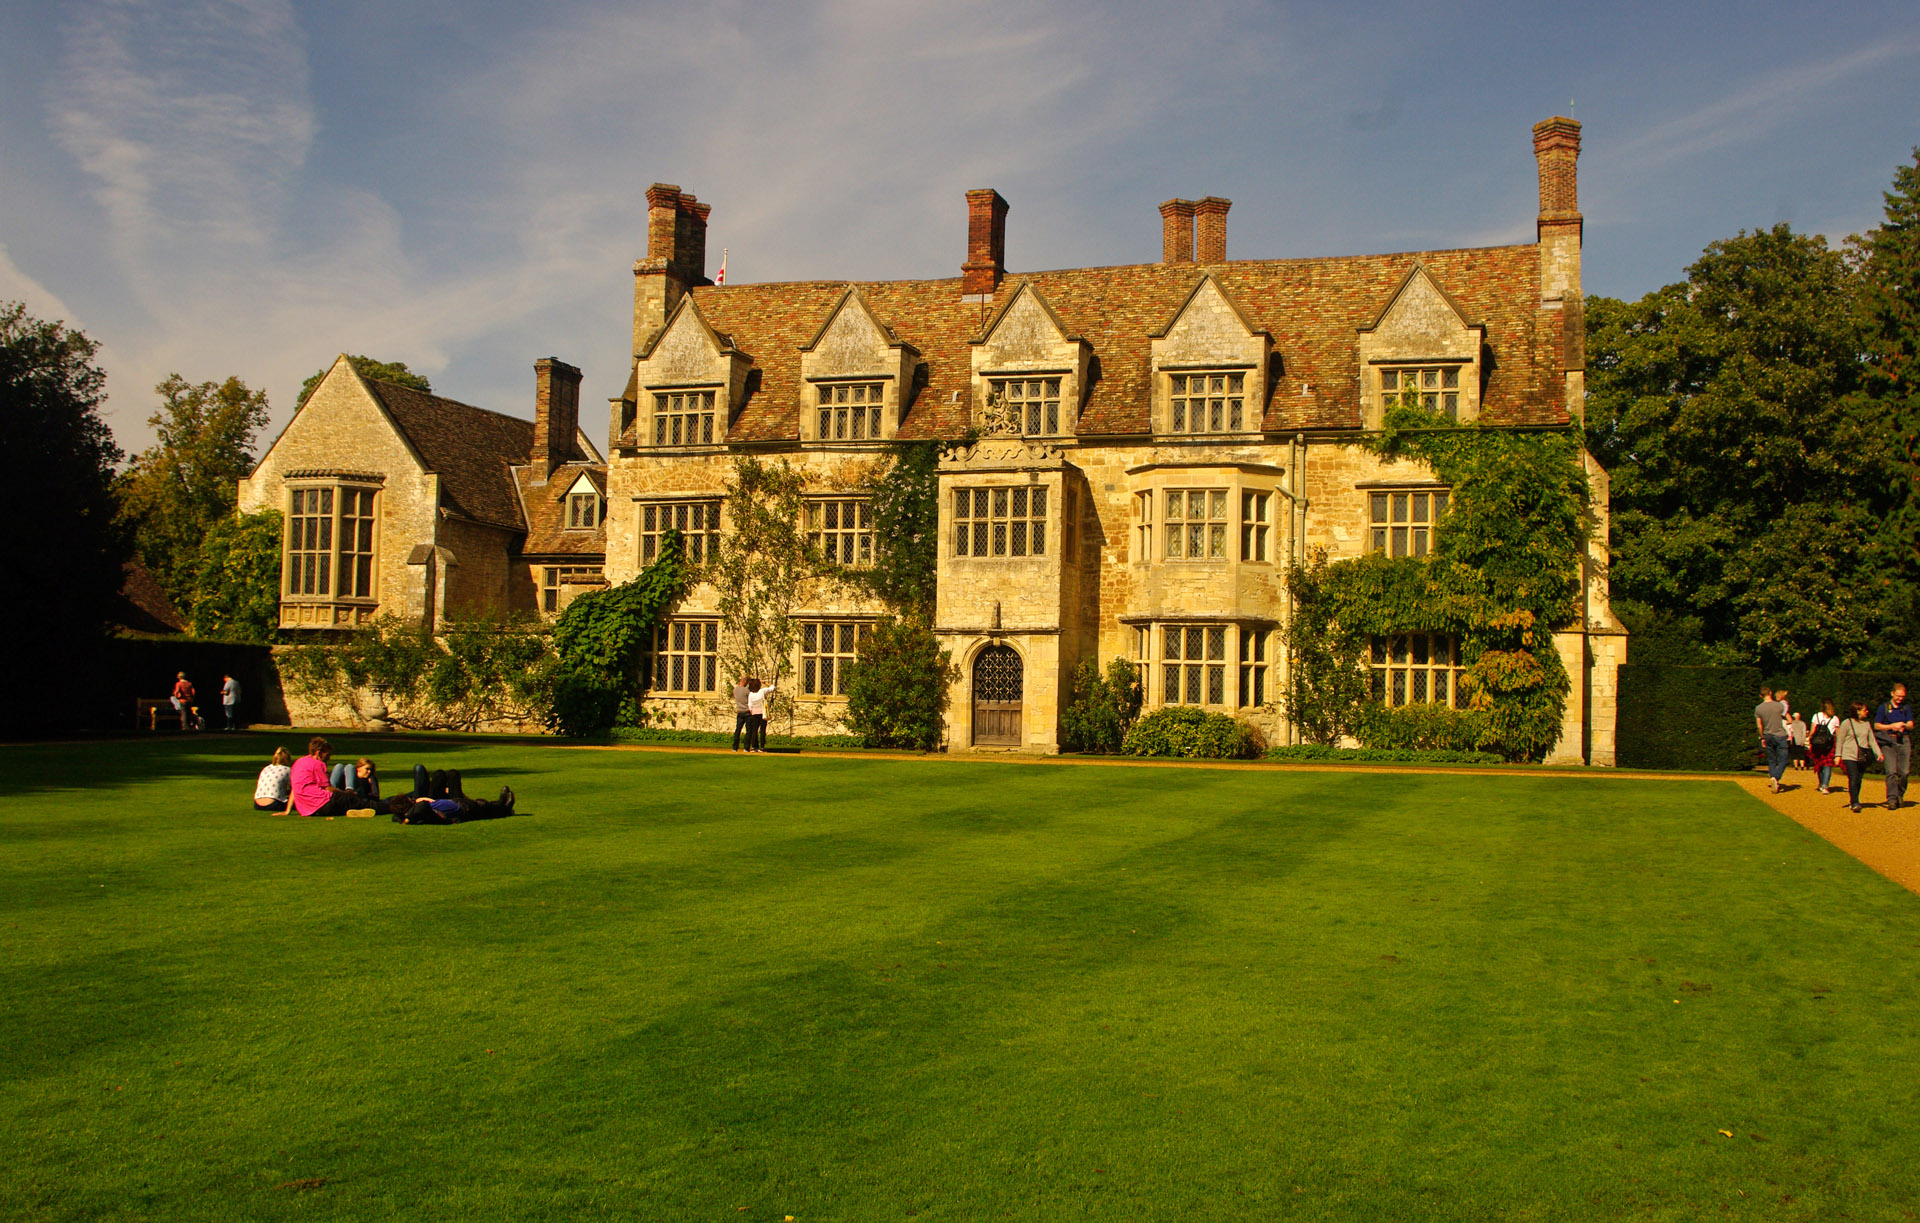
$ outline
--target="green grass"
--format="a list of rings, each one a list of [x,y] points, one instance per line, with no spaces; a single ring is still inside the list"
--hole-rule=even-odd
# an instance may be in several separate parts
[[[0,1217],[37,1219],[1240,1220],[1267,1219],[1904,1219],[1920,1196],[1919,901],[1736,790],[1713,782],[1079,767],[578,750],[438,737],[378,743],[389,775],[418,758],[464,766],[476,791],[511,779],[530,817],[447,828],[271,819],[248,810],[251,778],[270,739],[210,737],[0,750]]]

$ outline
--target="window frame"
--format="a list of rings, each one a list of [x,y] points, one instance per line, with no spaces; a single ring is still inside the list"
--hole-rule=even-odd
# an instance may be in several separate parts
[[[382,485],[360,479],[306,479],[287,481],[282,546],[281,601],[299,603],[345,603],[369,606],[379,603],[380,500]],[[311,581],[296,583],[295,572],[303,556],[314,561]],[[316,547],[295,547],[294,535],[304,532],[301,524],[311,524]],[[305,513],[295,507],[310,494],[325,505]],[[343,577],[349,578],[355,591],[340,593]],[[296,585],[324,585],[324,589],[295,590]]]
[[[723,384],[704,383],[682,386],[649,387],[646,392],[652,399],[649,416],[653,424],[645,444],[658,449],[683,449],[703,446],[724,445],[727,422],[719,407],[725,402],[726,388]],[[675,439],[685,421],[698,423],[701,440]],[[703,397],[705,401],[689,407],[672,402],[687,397]]]
[[[719,689],[718,618],[696,616],[671,618],[656,625],[645,656],[646,671],[642,687],[647,696],[686,697],[717,693]],[[700,672],[695,678],[705,682],[677,687],[659,682],[663,675],[670,681],[676,674],[683,680],[694,671]]]
[[[1232,560],[1228,531],[1233,528],[1234,486],[1169,486],[1156,489],[1156,499],[1161,512],[1161,553],[1156,559],[1170,563],[1214,563]],[[1196,557],[1189,554],[1190,546],[1197,537],[1206,554]],[[1190,514],[1197,498],[1205,516],[1196,519]],[[1173,516],[1174,498],[1178,498],[1180,517]]]
[[[872,621],[830,617],[810,617],[796,621],[799,665],[795,677],[795,692],[799,699],[821,700],[846,699],[847,668],[854,662],[860,644],[871,636],[874,627]],[[827,681],[828,691],[818,691],[822,674],[832,677]],[[820,648],[829,633],[833,638],[831,651]]]
[[[565,565],[544,565],[540,589],[541,610],[545,613],[556,613],[561,610],[558,600],[561,587],[570,584],[586,584],[567,581],[570,576],[586,575],[597,580],[604,580],[603,570],[595,566]]]
[[[593,530],[599,527],[603,519],[600,495],[594,491],[582,491],[565,494],[565,530]],[[577,512],[577,505],[585,505],[589,511],[583,516]],[[580,521],[584,516],[588,521]]]
[[[1026,372],[986,372],[981,374],[990,404],[997,395],[1000,411],[1017,413],[1022,437],[1060,437],[1072,435],[1075,431],[1071,413],[1073,380],[1067,372],[1055,370]],[[1008,387],[1017,386],[1022,390],[1018,396],[1010,395]]]
[[[1466,708],[1459,682],[1465,671],[1459,635],[1439,632],[1410,632],[1373,635],[1368,640],[1369,699],[1392,709],[1428,704],[1457,709]],[[1435,677],[1444,676],[1449,692],[1444,700],[1435,700],[1433,694],[1439,689]]]
[[[1383,413],[1410,389],[1420,394],[1422,408],[1441,413],[1451,420],[1459,422],[1461,408],[1470,403],[1469,390],[1474,364],[1471,360],[1417,359],[1378,361],[1374,367],[1374,388]],[[1418,377],[1420,385],[1409,388],[1401,380],[1409,376]]]
[[[810,547],[826,562],[848,568],[870,568],[875,558],[872,498],[861,496],[821,496],[806,498],[803,511],[803,529]],[[853,516],[853,526],[846,525],[850,511]],[[829,519],[838,524],[829,526]]]
[[[1048,484],[973,484],[952,488],[947,510],[953,516],[947,544],[954,559],[1003,561],[1047,558],[1047,527],[1051,513]],[[972,508],[981,504],[987,513],[976,515]],[[1025,507],[1022,513],[1015,514],[1015,507]]]
[[[1437,484],[1369,486],[1363,488],[1365,524],[1362,536],[1366,555],[1381,553],[1393,558],[1419,558],[1431,555],[1438,540],[1441,521],[1450,503],[1451,487]],[[1405,548],[1399,551],[1400,538],[1395,533],[1404,532]],[[1406,517],[1395,517],[1402,509],[1402,497],[1405,501]],[[1384,518],[1375,516],[1384,510]]]
[[[1171,619],[1134,624],[1133,661],[1141,670],[1146,703],[1158,709],[1181,704],[1221,712],[1262,708],[1271,703],[1270,698],[1251,703],[1244,700],[1250,691],[1265,699],[1274,692],[1275,632],[1271,622]],[[1169,633],[1179,633],[1180,658],[1168,657]],[[1180,669],[1175,699],[1169,699],[1167,686],[1174,668]],[[1188,647],[1197,640],[1200,657],[1190,657]],[[1219,633],[1220,651],[1215,655],[1213,633]],[[1200,699],[1189,699],[1189,693],[1198,693]]]
[[[819,379],[808,383],[814,390],[814,402],[808,406],[808,421],[813,427],[813,440],[832,443],[884,441],[888,435],[887,424],[888,390],[893,379],[886,377]],[[855,401],[856,390],[860,401]]]
[[[638,562],[643,569],[657,559],[659,542],[669,528],[681,530],[686,545],[683,555],[689,562],[710,559],[718,549],[721,497],[699,497],[637,498],[635,508],[635,539]],[[690,520],[692,515],[686,512],[689,508],[699,510],[706,521],[703,527],[694,527]],[[666,515],[658,512],[681,510],[670,516],[680,521],[661,523]]]
[[[1261,426],[1251,418],[1259,408],[1254,368],[1228,365],[1216,367],[1160,370],[1165,392],[1164,433],[1173,436],[1220,436],[1259,432]],[[1200,427],[1195,427],[1193,411],[1196,401],[1206,409]],[[1213,409],[1217,406],[1220,410],[1222,424],[1216,428],[1212,423]],[[1196,396],[1191,384],[1194,379],[1206,380]],[[1211,382],[1218,378],[1225,384],[1216,392]],[[1241,422],[1234,424],[1236,414]]]

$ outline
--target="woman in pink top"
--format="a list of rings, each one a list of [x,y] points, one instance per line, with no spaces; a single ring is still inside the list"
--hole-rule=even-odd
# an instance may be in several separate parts
[[[316,736],[309,740],[308,754],[294,763],[290,777],[293,807],[303,818],[343,816],[356,809],[372,810],[374,803],[355,792],[333,788],[329,783],[330,743],[324,737]]]

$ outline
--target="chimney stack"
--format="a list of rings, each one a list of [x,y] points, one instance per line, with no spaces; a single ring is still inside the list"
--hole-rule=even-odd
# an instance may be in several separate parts
[[[1164,201],[1159,207],[1163,222],[1163,264],[1185,264],[1193,262],[1193,242],[1194,218],[1196,205],[1194,201],[1175,198]]]
[[[583,375],[579,369],[552,357],[535,361],[536,384],[535,425],[531,461],[534,482],[545,483],[555,468],[569,461],[576,453],[575,440],[578,429],[579,388]]]
[[[1226,262],[1226,217],[1232,201],[1221,197],[1207,196],[1193,203],[1196,220],[1197,261],[1203,265]]]
[[[634,264],[635,284],[634,347],[636,354],[653,330],[663,324],[688,287],[710,284],[705,272],[707,219],[711,208],[674,184],[654,183],[646,191],[648,210],[647,255]]]
[[[1540,222],[1542,226],[1557,222],[1580,222],[1577,193],[1577,160],[1579,155],[1581,126],[1575,119],[1557,116],[1534,125],[1533,142],[1538,165]]]
[[[961,289],[963,295],[992,297],[1005,273],[1005,220],[1009,207],[1007,201],[994,189],[977,189],[966,192],[968,207],[968,235],[967,260],[962,266],[963,275]]]

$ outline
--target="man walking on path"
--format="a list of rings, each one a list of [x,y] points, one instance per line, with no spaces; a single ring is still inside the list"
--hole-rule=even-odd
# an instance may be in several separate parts
[[[1772,689],[1762,689],[1762,701],[1755,708],[1756,725],[1766,757],[1771,792],[1779,794],[1781,778],[1787,766],[1790,753],[1790,742],[1785,722],[1787,706],[1775,699]]]
[[[738,678],[733,690],[733,697],[736,710],[736,724],[734,733],[732,750],[739,751],[742,731],[746,729],[749,733],[748,749],[752,751],[751,718],[749,703],[751,692],[745,676]]]
[[[226,731],[234,731],[239,729],[237,715],[240,698],[240,684],[231,674],[223,674],[223,682],[221,692]]]
[[[1889,699],[1873,713],[1873,728],[1876,741],[1882,749],[1882,761],[1885,772],[1887,803],[1887,810],[1898,810],[1902,801],[1911,764],[1911,735],[1913,728],[1913,711],[1907,700],[1907,690],[1904,684],[1897,683],[1892,687]]]

